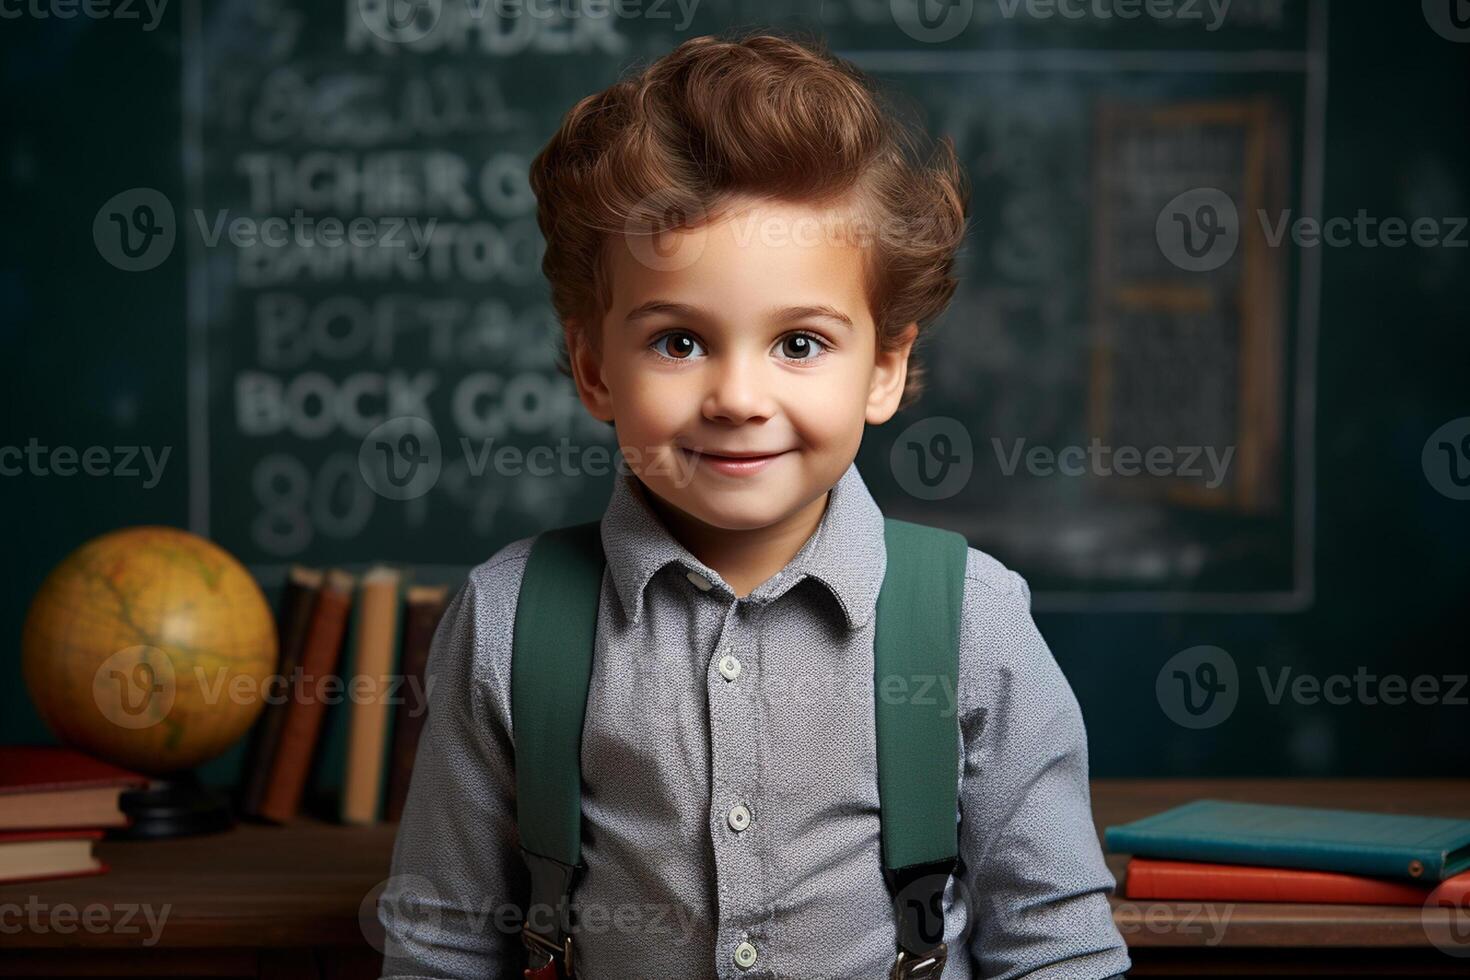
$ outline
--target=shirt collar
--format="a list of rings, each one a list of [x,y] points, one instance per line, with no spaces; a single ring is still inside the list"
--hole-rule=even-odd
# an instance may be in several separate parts
[[[856,629],[867,623],[874,613],[886,563],[883,516],[853,462],[831,489],[827,507],[817,529],[780,573],[760,585],[749,596],[755,602],[773,601],[808,576],[820,582],[840,606],[849,628]],[[672,562],[700,575],[729,599],[735,594],[717,572],[699,560],[675,539],[641,494],[648,492],[630,471],[615,475],[614,489],[599,529],[604,551],[624,613],[634,625],[642,619],[644,593],[650,578]]]

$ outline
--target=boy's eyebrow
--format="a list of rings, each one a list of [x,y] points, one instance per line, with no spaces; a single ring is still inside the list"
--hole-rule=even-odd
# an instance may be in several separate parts
[[[664,314],[692,319],[706,319],[706,314],[697,307],[688,304],[661,300],[651,300],[636,307],[628,313],[624,320],[625,324],[632,324],[639,320],[660,314]],[[848,329],[855,329],[850,317],[830,305],[820,304],[789,307],[779,310],[774,316],[775,321],[782,324],[813,318],[824,318],[834,320]]]

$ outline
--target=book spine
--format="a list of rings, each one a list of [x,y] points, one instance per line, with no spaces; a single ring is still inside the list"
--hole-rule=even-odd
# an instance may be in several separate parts
[[[420,586],[408,590],[404,620],[401,670],[403,677],[403,696],[395,711],[389,779],[385,805],[385,819],[391,822],[400,820],[410,784],[412,769],[428,708],[427,692],[424,688],[427,662],[434,634],[448,604],[448,588],[440,586]]]
[[[343,636],[352,599],[353,577],[334,569],[327,574],[315,607],[304,647],[301,668],[287,711],[265,794],[258,812],[261,817],[281,823],[290,822],[297,814],[326,704],[320,686],[335,671],[341,652]]]
[[[1429,893],[1428,887],[1397,881],[1358,875],[1295,869],[1158,860],[1134,857],[1129,860],[1126,873],[1125,895],[1131,899],[1228,901],[1343,904],[1423,905]]]
[[[361,617],[354,657],[353,675],[348,679],[349,705],[347,750],[340,816],[344,823],[371,824],[377,821],[383,774],[382,761],[389,717],[388,696],[394,692],[391,675],[398,636],[398,607],[400,575],[395,569],[379,567],[369,571],[363,580],[360,595]]]
[[[1143,857],[1188,861],[1298,868],[1421,881],[1438,881],[1443,867],[1443,852],[1412,852],[1408,849],[1376,849],[1294,839],[1278,840],[1236,840],[1156,834],[1119,827],[1105,830],[1105,846],[1109,851]],[[1422,870],[1414,874],[1415,864]]]
[[[263,801],[289,702],[288,695],[293,674],[300,663],[315,605],[323,581],[320,570],[294,566],[290,570],[282,595],[277,621],[279,657],[276,674],[271,678],[266,705],[253,733],[243,770],[245,775],[241,788],[239,807],[241,814],[257,817]]]

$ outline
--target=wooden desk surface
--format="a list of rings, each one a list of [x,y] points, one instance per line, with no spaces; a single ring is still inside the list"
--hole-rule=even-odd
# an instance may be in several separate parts
[[[97,852],[112,868],[102,876],[0,885],[0,909],[32,904],[84,908],[97,903],[110,909],[145,906],[168,911],[155,945],[167,948],[277,948],[381,945],[381,930],[374,913],[375,898],[388,872],[396,824],[361,829],[305,820],[286,829],[246,824],[222,834],[155,842],[100,841]],[[1221,966],[1231,962],[1230,949],[1271,951],[1272,963],[1296,957],[1305,961],[1328,949],[1353,950],[1358,963],[1398,964],[1410,950],[1429,955],[1420,963],[1444,966],[1447,973],[1470,973],[1470,955],[1459,957],[1434,948],[1427,935],[1422,910],[1418,907],[1134,901],[1113,897],[1114,919],[1135,953],[1136,973],[1153,972],[1147,964],[1180,964],[1179,955],[1210,949]],[[1098,780],[1093,783],[1093,808],[1098,827],[1125,822],[1201,797],[1470,817],[1470,780],[1404,780],[1250,779],[1246,780]],[[149,928],[138,916],[142,932],[27,930],[3,936],[7,949],[73,947],[137,949]],[[1121,883],[1126,857],[1109,855],[1109,866]]]

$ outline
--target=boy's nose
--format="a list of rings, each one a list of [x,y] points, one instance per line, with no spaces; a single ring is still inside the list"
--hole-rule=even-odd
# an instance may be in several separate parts
[[[730,422],[742,422],[757,418],[767,417],[772,413],[770,385],[772,380],[764,357],[742,353],[733,353],[721,357],[719,363],[711,374],[711,387],[705,399],[704,414],[707,419]]]

